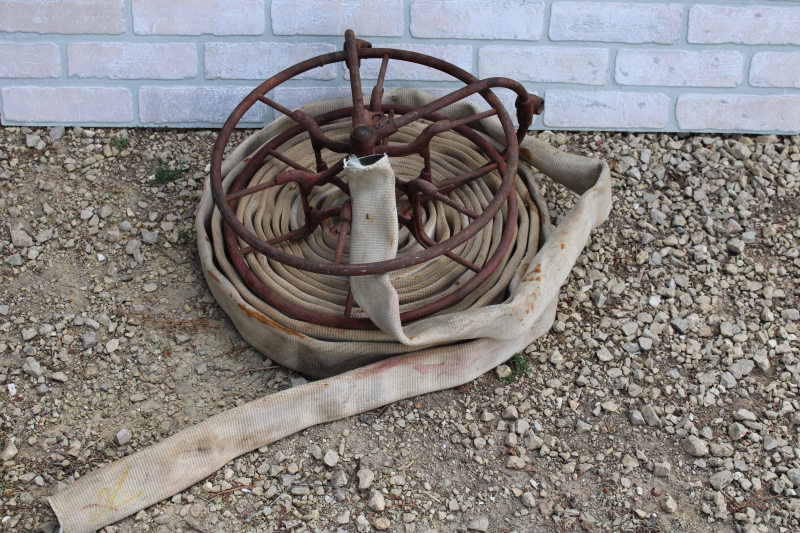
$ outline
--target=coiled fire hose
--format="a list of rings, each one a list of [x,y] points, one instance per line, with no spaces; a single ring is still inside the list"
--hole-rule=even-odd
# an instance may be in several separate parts
[[[505,361],[551,328],[560,289],[592,231],[606,219],[611,209],[611,181],[608,166],[602,161],[562,152],[529,136],[520,143],[521,158],[514,187],[519,214],[513,245],[492,274],[461,302],[431,316],[404,325],[399,314],[463,283],[473,274],[447,256],[393,273],[338,278],[291,269],[253,253],[245,258],[248,270],[272,291],[297,304],[327,314],[343,313],[350,283],[355,302],[352,317],[369,317],[379,329],[341,329],[291,318],[260,299],[242,279],[226,247],[224,225],[207,184],[195,219],[201,265],[211,292],[245,339],[256,349],[286,367],[320,380],[272,394],[221,414],[82,477],[49,499],[65,533],[92,532],[171,496],[211,474],[236,457],[308,427],[361,413],[403,399],[465,384]],[[344,164],[352,201],[352,230],[347,251],[353,264],[381,261],[413,252],[420,245],[399,227],[393,178],[403,180],[418,176],[421,164],[412,158],[352,157]],[[240,200],[236,214],[250,230],[267,239],[297,229],[303,222],[296,187],[269,188]],[[486,157],[462,136],[443,134],[430,143],[434,182],[443,174],[467,172],[486,163]],[[229,188],[249,158],[267,141],[295,124],[284,116],[248,138],[229,154],[221,169],[225,186]],[[474,238],[455,249],[458,256],[481,266],[499,245],[503,220],[509,213],[505,206]],[[538,171],[580,196],[558,226],[550,225],[548,209],[533,175]],[[439,205],[426,209],[425,232],[437,241],[459,231],[467,221],[462,214]],[[300,242],[285,244],[300,257],[329,261],[336,253],[337,239],[328,229]],[[450,195],[452,200],[472,211],[488,204],[499,177],[489,175]],[[387,90],[382,102],[419,107],[435,98],[415,89]],[[299,136],[283,153],[309,167],[315,156],[307,137]],[[504,138],[496,116],[470,124],[498,148]],[[272,158],[257,171],[248,186],[266,183],[287,166]],[[320,208],[342,204],[344,198],[336,187],[324,187],[311,200]],[[306,105],[303,110],[312,116],[352,105],[350,98]],[[466,100],[440,111],[454,120],[476,114],[481,109]],[[390,138],[390,142],[411,142],[424,125],[409,124]],[[345,121],[324,127],[330,138],[345,137],[352,127]],[[342,158],[331,153],[328,166]]]

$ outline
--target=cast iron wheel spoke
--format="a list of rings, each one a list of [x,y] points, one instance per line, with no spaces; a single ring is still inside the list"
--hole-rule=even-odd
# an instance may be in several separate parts
[[[225,200],[228,202],[269,189],[280,184],[274,180],[260,184],[225,196]]]
[[[313,232],[313,229],[309,228],[309,224],[307,222],[305,225],[295,230],[289,232],[280,236],[272,238],[272,239],[265,241],[267,244],[272,245],[278,244],[285,241],[295,239],[306,236]]]
[[[347,52],[347,65],[350,75],[350,81],[353,106],[352,124],[354,128],[362,125],[364,116],[364,108],[360,70],[360,60],[358,57],[358,49],[359,45],[352,30],[346,30],[345,35],[345,49]]]
[[[310,173],[312,172],[307,168],[293,161],[284,155],[277,151],[273,149],[269,149],[267,153],[274,158],[278,160],[295,169]]]
[[[350,318],[354,304],[354,296],[352,291],[352,287],[349,287],[348,293],[345,306],[344,315],[345,318]]]
[[[460,213],[474,220],[474,219],[478,218],[479,215],[471,210],[447,197],[437,192],[430,199],[435,199],[445,204],[454,209]]]
[[[481,273],[482,268],[452,252],[448,251],[443,254],[455,262],[477,273]],[[425,248],[429,248],[437,244],[439,244],[427,237],[424,231],[419,233],[411,228],[409,228],[411,234],[419,244]]]
[[[476,265],[465,259],[457,255],[452,252],[446,252],[444,255],[449,258],[461,265],[477,273],[480,273],[482,269]]]
[[[340,264],[343,253],[346,240],[347,234],[349,230],[349,222],[343,221],[338,225],[338,232],[337,244],[335,254],[333,261],[334,264]]]
[[[322,157],[322,147],[319,143],[312,141],[312,147],[314,151],[315,155],[315,159],[316,169],[317,173],[323,172],[329,168]]]
[[[328,138],[324,133],[315,119],[302,111],[298,110],[292,111],[263,95],[256,95],[256,99],[264,103],[295,121],[304,128],[310,137],[312,142],[321,147],[326,147],[336,152],[343,153],[348,151],[348,147],[346,143],[334,141]]]
[[[371,105],[370,105],[372,113],[379,113],[381,110],[381,102],[384,91],[383,86],[386,73],[388,67],[389,57],[388,55],[384,55],[382,61],[377,82],[372,91],[370,101]]]
[[[454,189],[459,188],[475,180],[484,176],[492,171],[497,169],[498,165],[495,163],[491,163],[467,173],[445,180],[436,183],[440,193],[446,193]]]
[[[339,233],[338,234],[337,244],[333,264],[340,264],[343,253],[347,235],[349,230],[352,219],[352,214],[350,201],[348,199],[341,207],[338,214],[340,221],[337,225]]]

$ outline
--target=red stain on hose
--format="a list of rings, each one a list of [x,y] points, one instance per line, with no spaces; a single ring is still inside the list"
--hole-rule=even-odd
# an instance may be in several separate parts
[[[238,307],[244,311],[248,316],[255,319],[261,323],[269,326],[288,334],[296,336],[300,338],[305,338],[305,336],[295,331],[284,327],[268,318],[260,313],[249,308],[245,305],[241,303],[237,303]]]

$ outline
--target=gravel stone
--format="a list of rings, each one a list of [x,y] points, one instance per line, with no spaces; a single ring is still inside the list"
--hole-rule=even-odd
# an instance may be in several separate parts
[[[27,248],[33,245],[33,240],[29,234],[23,230],[19,229],[11,228],[10,231],[11,241],[14,246],[18,248]]]
[[[385,499],[382,493],[379,490],[373,489],[370,490],[367,502],[367,506],[374,512],[382,512],[385,508]]]
[[[738,255],[743,253],[745,248],[745,244],[742,240],[738,238],[734,238],[727,242],[727,247],[728,251],[734,254]]]
[[[669,477],[671,473],[671,464],[668,462],[658,462],[654,464],[653,474],[657,477]]]
[[[521,470],[525,469],[526,465],[525,460],[520,457],[516,456],[512,456],[507,459],[506,467],[513,470]]]
[[[642,414],[639,410],[633,409],[629,411],[629,420],[632,425],[636,426],[645,425],[647,424]]]
[[[311,454],[314,459],[318,461],[321,461],[323,457],[323,453],[320,447],[316,444],[312,444],[308,446],[308,453]]]
[[[158,240],[159,235],[157,231],[152,231],[142,230],[141,235],[142,242],[150,244],[156,244]]]
[[[742,439],[747,433],[747,429],[740,423],[737,422],[730,425],[728,429],[728,435],[731,440],[736,441]]]
[[[791,468],[786,472],[786,476],[795,488],[800,488],[800,468]]]
[[[51,144],[61,140],[64,135],[65,131],[64,126],[55,126],[49,129],[49,140]]]
[[[733,414],[734,419],[738,421],[748,421],[753,422],[757,420],[756,415],[752,412],[748,410],[744,409],[737,409]]]
[[[488,517],[482,516],[473,519],[467,524],[467,529],[473,531],[486,532],[489,528],[489,521]]]
[[[690,455],[697,457],[703,457],[708,455],[709,451],[707,443],[703,440],[691,434],[684,442],[684,451]]]
[[[597,356],[600,361],[603,362],[610,362],[614,360],[614,356],[611,353],[607,348],[603,347],[602,349],[597,352]]]
[[[83,349],[87,349],[97,345],[99,341],[98,342],[98,337],[97,333],[93,331],[88,331],[90,332],[83,333],[81,337],[83,345]]]
[[[644,419],[648,426],[655,427],[661,426],[661,422],[660,419],[651,405],[647,404],[642,408],[641,412]]]
[[[505,365],[499,365],[495,370],[498,377],[498,378],[503,379],[511,375],[512,374],[512,370],[509,366]]]
[[[370,470],[366,468],[362,468],[358,471],[357,476],[359,481],[358,486],[359,490],[364,490],[369,489],[373,482],[375,478],[374,473]]]
[[[4,450],[0,456],[4,462],[12,460],[18,453],[19,451],[15,444],[13,440],[9,441]]]
[[[115,435],[114,440],[117,445],[122,446],[127,444],[131,441],[132,437],[132,430],[125,428],[121,428]]]
[[[324,453],[323,460],[324,464],[329,467],[334,467],[338,463],[340,458],[338,453],[332,450],[329,450]]]
[[[660,504],[661,509],[666,513],[673,514],[677,512],[678,506],[676,501],[671,495],[667,494],[661,499]]]
[[[712,487],[716,490],[721,490],[725,487],[731,482],[732,478],[732,473],[727,470],[723,470],[711,476],[709,482]]]
[[[532,492],[528,491],[524,492],[520,498],[522,505],[529,508],[536,508],[536,501],[534,496]]]
[[[22,371],[27,374],[35,378],[42,377],[43,373],[41,366],[35,358],[31,357],[27,357],[22,367]]]

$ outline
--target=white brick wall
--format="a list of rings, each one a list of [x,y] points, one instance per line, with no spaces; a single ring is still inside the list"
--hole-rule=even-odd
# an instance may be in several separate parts
[[[227,0],[0,0],[0,123],[5,124],[67,124],[134,126],[218,127],[245,95],[267,78],[300,61],[342,49],[344,30],[351,29],[375,46],[410,50],[447,60],[478,77],[511,77],[545,100],[545,113],[534,121],[533,128],[668,131],[706,131],[800,133],[800,1],[676,0]],[[349,75],[343,64],[314,68],[273,91],[270,96],[287,107],[349,95]],[[420,87],[442,96],[462,84],[438,71],[393,60],[387,74],[387,87]],[[244,126],[254,126],[273,119],[273,111],[259,102],[246,116]],[[361,61],[365,93],[369,93],[378,73],[379,59]],[[513,106],[514,96],[508,91],[497,91],[506,107]]]
[[[207,79],[241,79],[264,80],[289,67],[306,59],[336,51],[336,47],[328,44],[307,44],[289,45],[269,43],[210,43],[205,46],[205,71]],[[296,79],[306,79],[333,80],[337,74],[336,65],[330,64],[323,67],[319,67],[300,75]]]
[[[691,94],[679,96],[677,104],[676,115],[681,128],[688,130],[702,129],[760,131],[774,131],[784,133],[795,133],[800,131],[800,95],[785,96],[781,95],[766,96],[710,94]]]
[[[177,79],[192,78],[197,75],[197,54],[195,45],[191,43],[151,44],[140,43],[77,43],[67,45],[69,78],[83,78],[87,77],[121,79]]]
[[[783,87],[800,88],[800,53],[766,52],[761,52],[754,55],[751,64],[749,82],[752,87]]]
[[[231,112],[250,91],[246,88],[216,87],[142,87],[139,91],[139,110],[141,123],[148,124],[190,123],[201,122],[223,123]],[[243,116],[243,122],[262,122],[268,114],[267,106],[257,103]]]
[[[15,44],[0,44],[0,78],[51,78],[60,76],[60,63],[58,47],[53,44],[35,44],[31,45]]]
[[[2,89],[0,93],[3,103],[4,116],[7,120],[20,123],[126,123],[133,119],[131,94],[127,89],[121,88],[88,87],[72,88],[12,87]]]
[[[479,78],[506,77],[521,81],[567,83],[598,85],[605,85],[608,66],[608,50],[604,48],[531,47],[485,46],[479,50]]]
[[[273,0],[271,8],[272,26],[274,35],[328,35],[342,37],[347,29],[353,29],[357,35],[370,37],[379,36],[403,36],[404,26],[403,0]]]
[[[21,32],[29,32],[43,34],[122,34],[125,28],[125,22],[123,18],[123,0],[69,0],[49,1],[27,0],[0,0],[0,32],[14,33]]]
[[[660,129],[666,126],[669,116],[670,99],[663,94],[618,92],[594,92],[548,91],[544,119],[546,125],[553,128],[578,127],[587,129],[606,128],[614,129],[619,128]]]
[[[223,35],[262,35],[265,29],[264,0],[134,0],[132,7],[134,33],[141,35],[200,35],[204,34]]]
[[[688,40],[691,43],[729,43],[753,45],[761,45],[800,44],[800,10],[795,7],[786,8],[761,6],[745,7],[734,7],[719,5],[697,5],[690,8]]]
[[[418,0],[411,4],[411,21],[410,30],[413,37],[420,38],[491,39],[506,39],[536,41],[542,39],[544,16],[544,3],[515,0],[468,0],[455,2],[444,0]]]
[[[679,4],[664,4],[561,2],[553,2],[551,8],[551,17],[549,33],[550,39],[556,41],[590,41],[636,43],[649,43],[672,44],[678,40],[681,28],[681,15],[684,8]]]
[[[615,75],[617,83],[625,85],[704,87],[736,87],[742,82],[745,62],[745,56],[737,51],[691,51],[622,49],[617,53]]]

